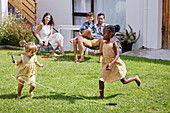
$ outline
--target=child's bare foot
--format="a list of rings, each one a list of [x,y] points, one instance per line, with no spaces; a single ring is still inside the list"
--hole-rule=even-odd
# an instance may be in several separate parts
[[[96,99],[103,99],[105,97],[103,96],[99,96],[101,97],[97,97]]]
[[[86,60],[84,59],[79,59],[78,62],[84,62]]]
[[[65,56],[67,55],[63,52],[60,53],[64,56]]]
[[[79,63],[77,59],[76,60],[75,58],[74,63]]]
[[[136,74],[136,79],[137,77],[136,82],[139,87],[141,84],[141,82],[138,76]]]
[[[32,91],[30,94],[30,97],[34,97],[34,95]]]
[[[74,40],[75,39],[70,39],[70,43],[72,43]]]
[[[55,53],[51,53],[52,56],[61,56]]]
[[[17,99],[21,99],[21,96],[17,95]]]

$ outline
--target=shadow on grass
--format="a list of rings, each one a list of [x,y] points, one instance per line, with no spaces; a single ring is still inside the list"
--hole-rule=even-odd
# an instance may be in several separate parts
[[[74,62],[74,56],[72,55],[69,55],[65,56],[59,56],[55,57],[54,61],[69,61]],[[84,59],[85,57],[85,62],[91,59],[90,57],[86,57],[85,55]],[[54,58],[54,57],[53,56],[53,58]],[[83,62],[82,61],[82,63],[83,63]]]
[[[0,95],[0,99],[10,99],[17,98],[17,94],[12,93],[10,94],[6,94]]]
[[[42,96],[38,96],[33,98],[34,99],[46,99],[44,98],[59,100],[67,100],[71,102],[69,103],[75,103],[75,100],[83,100],[92,101],[96,100],[97,96],[90,96],[92,97],[88,96],[76,95],[68,95],[65,93],[61,93],[51,92],[51,95],[45,96],[47,95]],[[103,98],[106,99],[113,98],[119,95],[124,95],[120,93],[117,94],[113,95]]]
[[[17,100],[17,94],[13,93],[9,94],[6,94],[0,95],[0,99],[11,99],[16,98]],[[28,95],[23,95],[25,96],[21,96],[21,99],[23,99],[27,97],[31,97]]]
[[[139,62],[145,62],[158,64],[169,65],[170,65],[170,61],[166,60],[152,59],[150,59],[142,57],[130,56],[124,55],[120,55],[120,58],[123,60],[129,60]]]

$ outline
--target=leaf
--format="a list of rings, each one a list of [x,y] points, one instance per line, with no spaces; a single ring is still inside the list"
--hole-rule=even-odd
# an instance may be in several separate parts
[[[128,25],[130,29],[131,35],[133,32],[133,31],[132,27],[128,24]]]
[[[136,43],[140,36],[140,32],[141,32],[139,29],[139,33],[137,38],[135,38],[137,39],[132,42]]]

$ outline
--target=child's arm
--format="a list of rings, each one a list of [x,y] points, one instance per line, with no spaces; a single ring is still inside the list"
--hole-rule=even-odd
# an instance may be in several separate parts
[[[79,35],[81,35],[81,32],[78,32]]]
[[[93,56],[96,56],[103,55],[103,52],[95,53],[96,52],[91,52],[89,53]]]
[[[114,41],[113,45],[113,49],[115,53],[115,57],[112,62],[106,65],[106,69],[109,70],[111,69],[111,67],[119,57],[119,49],[116,41],[115,43]]]
[[[95,37],[96,35],[97,37],[97,33],[96,33],[91,34]]]
[[[41,64],[37,61],[34,63],[40,67],[44,67],[44,64]]]
[[[37,59],[37,56],[35,54],[35,64],[39,66],[40,67],[44,67],[44,64],[40,64]]]
[[[22,64],[22,58],[21,56],[17,62],[17,67],[21,62]]]

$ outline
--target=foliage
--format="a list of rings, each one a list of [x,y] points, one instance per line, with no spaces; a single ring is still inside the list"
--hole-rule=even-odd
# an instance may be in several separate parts
[[[23,19],[22,19],[17,16],[13,15],[14,16],[9,15],[6,20],[3,21],[0,25],[0,44],[2,45],[6,45],[19,46],[19,41],[24,40],[29,41],[33,41],[35,40],[32,34],[31,29],[31,25],[30,25],[23,21]]]
[[[136,32],[135,31],[134,33],[132,28],[128,23],[128,25],[130,29],[130,30],[129,32],[126,28],[125,32],[120,32],[121,34],[122,35],[118,37],[118,39],[120,42],[129,43],[136,43],[140,36],[140,30],[137,38]]]
[[[37,67],[37,72],[36,87],[34,91],[34,98],[29,98],[29,90],[30,86],[27,84],[25,84],[21,95],[22,95],[21,100],[17,100],[17,87],[18,83],[13,77],[15,73],[17,66],[13,65],[11,59],[11,55],[15,56],[16,60],[19,60],[20,54],[24,54],[24,51],[8,50],[0,50],[0,59],[1,57],[0,70],[1,74],[0,79],[1,79],[0,86],[0,113],[20,113],[24,112],[26,113],[30,112],[35,113],[88,113],[147,113],[155,112],[160,113],[170,113],[170,100],[169,96],[170,86],[169,88],[170,81],[169,77],[170,73],[170,61],[156,60],[149,59],[137,57],[125,56],[119,56],[125,62],[127,70],[127,77],[138,75],[142,82],[141,86],[139,88],[134,81],[127,84],[123,84],[119,81],[111,83],[105,83],[105,99],[95,100],[95,98],[99,96],[98,79],[100,75],[101,69],[101,64],[98,63],[98,56],[85,55],[86,62],[80,63],[74,63],[74,52],[66,52],[67,56],[55,57],[47,59],[42,59],[40,54],[37,55],[39,62],[45,64],[44,68]],[[107,102],[114,102],[119,104],[115,106],[109,106],[105,104]],[[42,53],[45,55],[49,55],[51,53]]]

